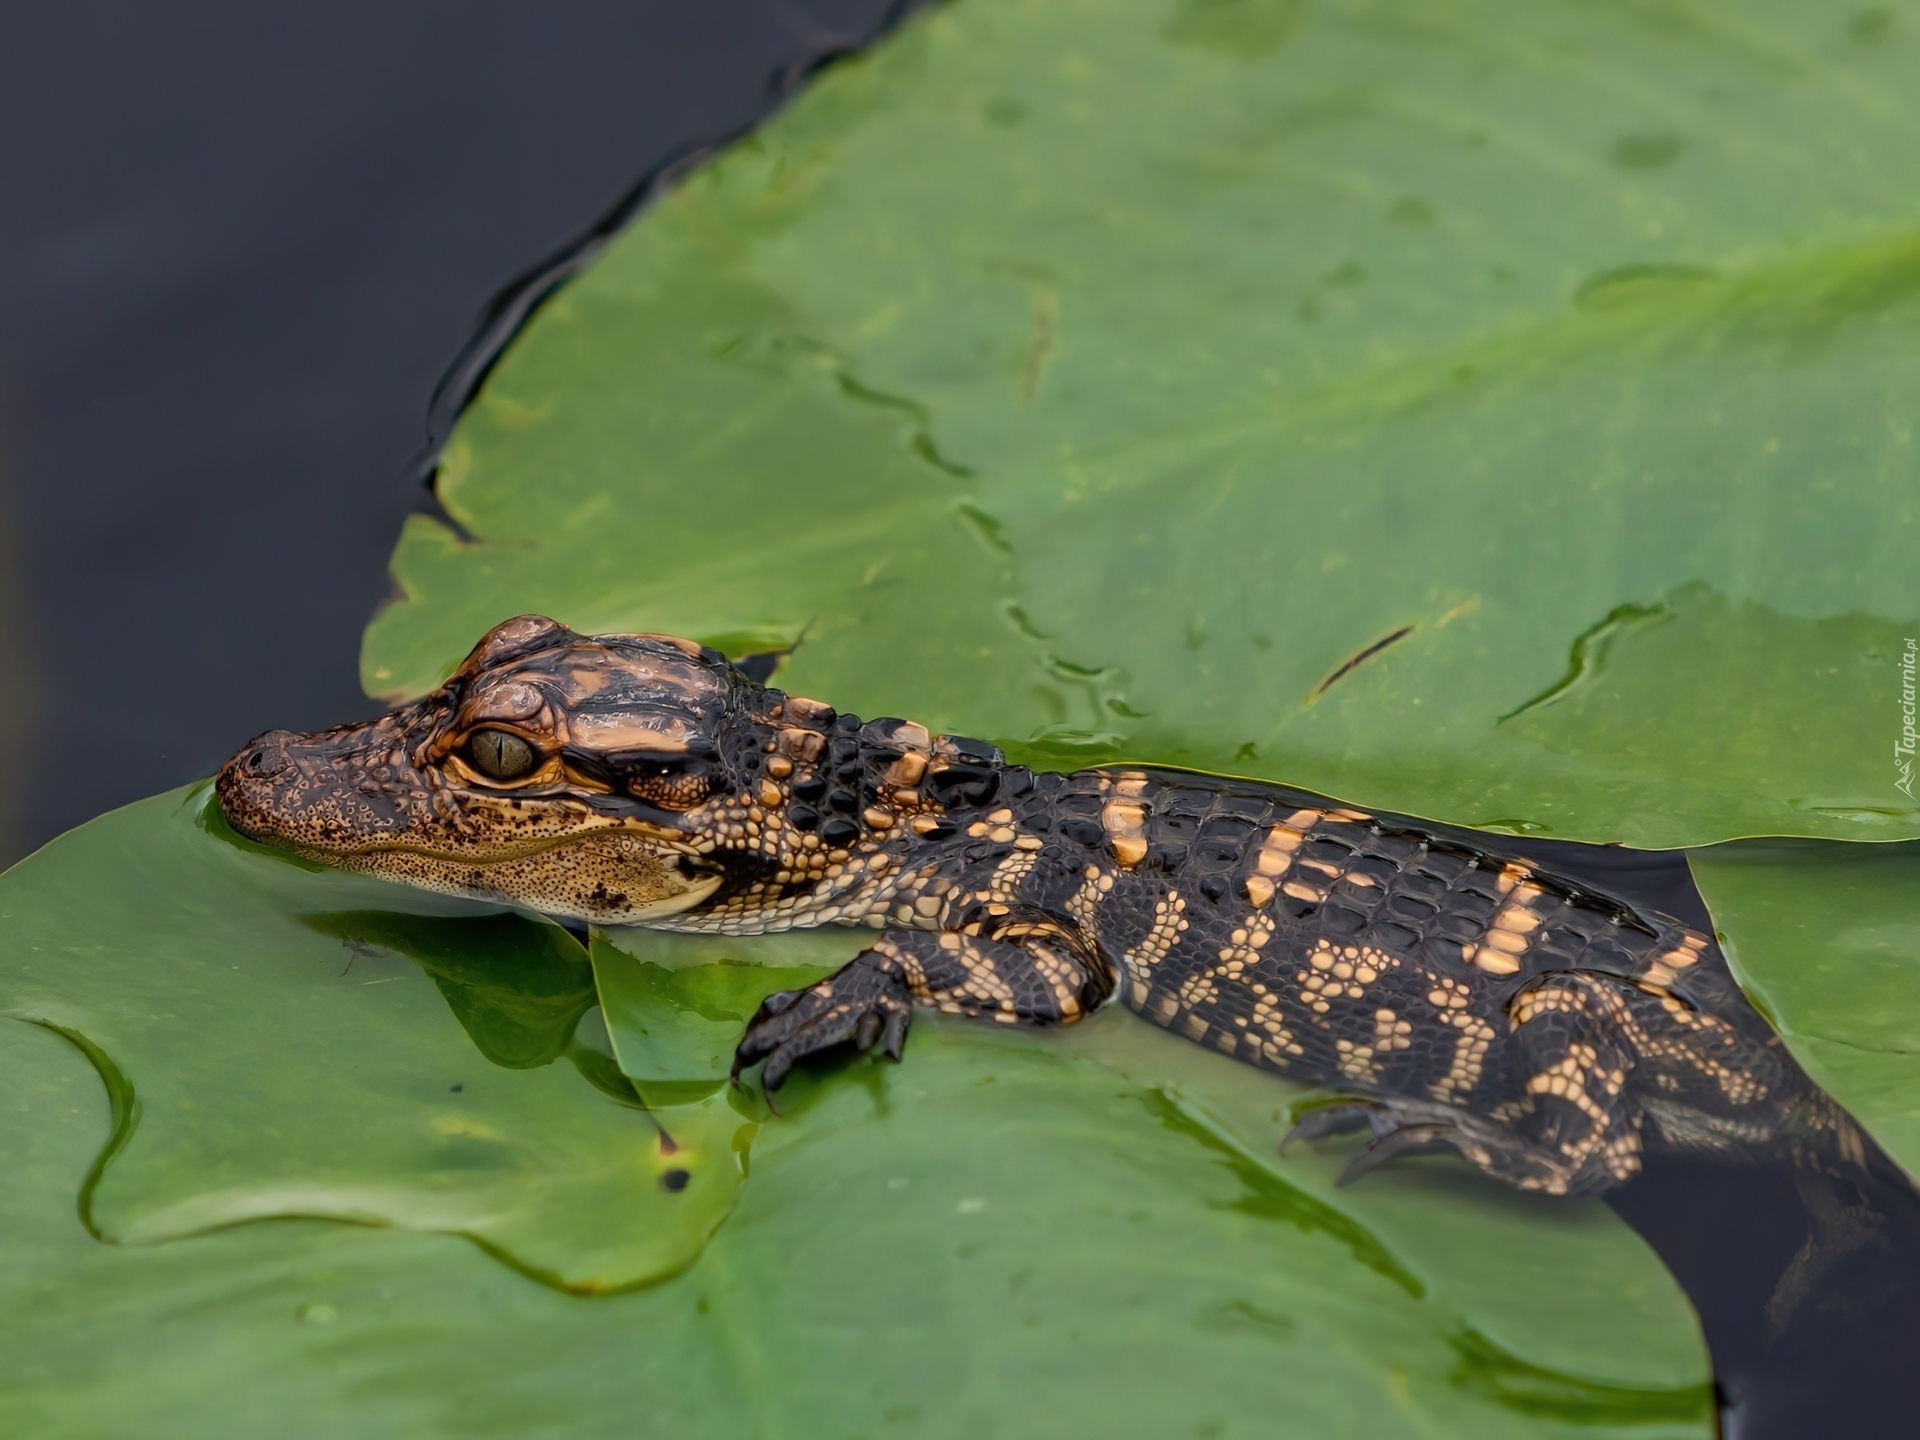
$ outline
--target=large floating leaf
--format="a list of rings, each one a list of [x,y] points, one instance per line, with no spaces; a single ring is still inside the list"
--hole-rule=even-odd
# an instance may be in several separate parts
[[[285,861],[224,833],[198,788],[142,803],[71,833],[0,879],[0,1137],[11,1164],[0,1192],[0,1367],[8,1429],[30,1434],[810,1434],[1419,1435],[1707,1435],[1705,1360],[1689,1309],[1652,1254],[1601,1205],[1512,1195],[1450,1162],[1419,1163],[1336,1192],[1340,1154],[1273,1156],[1291,1089],[1113,1011],[1079,1031],[1015,1035],[923,1019],[904,1062],[795,1077],[777,1117],[718,1082],[709,1046],[686,1038],[835,963],[859,935],[833,930],[747,943],[596,937],[592,974],[571,939],[552,927]],[[607,1037],[659,1110],[647,1113],[607,1057]],[[331,1216],[354,1225],[235,1223],[276,1216]]]
[[[1755,840],[1694,852],[1688,859],[1738,978],[1810,1074],[1871,1130],[1889,1154],[1913,1174],[1920,1175],[1920,881],[1920,845],[1852,847],[1791,840]]]
[[[1594,1422],[1620,1430],[1706,1428],[1709,1406],[1661,1279],[1600,1207],[1511,1206],[1454,1188],[1458,1172],[1407,1174],[1376,1205],[1397,1227],[1331,1196],[1332,1156],[1278,1174],[1269,1149],[1280,1128],[1272,1089],[1237,1108],[1233,1085],[1215,1092],[1204,1052],[1141,1056],[1125,1076],[1045,1036],[1008,1036],[952,1022],[924,1025],[900,1067],[875,1063],[783,1096],[784,1114],[757,1137],[748,1198],[708,1253],[739,1304],[777,1318],[784,1408],[808,1418],[839,1413],[847,1389],[865,1390],[875,1411],[912,1417],[938,1433],[1300,1434],[1537,1433]],[[1179,1042],[1115,1012],[1089,1038],[1180,1050]],[[1502,1357],[1501,1380],[1468,1378],[1465,1350],[1482,1345]],[[1538,1273],[1492,1278],[1509,1256],[1538,1246]],[[1614,1318],[1604,1331],[1564,1302],[1571,1290]],[[1529,1391],[1523,1353],[1555,1378],[1545,1397]],[[1615,1326],[1649,1325],[1623,1348]],[[1477,1268],[1465,1295],[1450,1282]]]
[[[868,1164],[888,1169],[891,1155],[932,1142],[1011,1144],[1014,1126],[1059,1135],[1040,1118],[1075,1105],[1085,1112],[1074,1128],[1125,1156],[1158,1147],[1157,1127],[1185,1135],[1198,1146],[1176,1170],[1222,1165],[1248,1189],[1230,1207],[1339,1239],[1355,1260],[1418,1299],[1439,1290],[1491,1331],[1553,1367],[1593,1377],[1661,1374],[1663,1383],[1683,1390],[1693,1364],[1672,1331],[1664,1285],[1614,1246],[1612,1215],[1599,1203],[1544,1201],[1483,1183],[1457,1166],[1410,1167],[1380,1183],[1339,1191],[1334,1184],[1347,1155],[1276,1154],[1294,1103],[1312,1092],[1183,1041],[1118,1008],[1076,1026],[1052,1032],[982,1030],[977,1024],[922,1014],[904,1070],[867,1063],[854,1069],[875,1102]],[[607,1022],[621,1066],[640,1083],[674,1074],[692,1083],[724,1077],[737,1026],[718,1057],[682,1044],[660,1024],[662,976],[672,976],[683,995],[730,996],[744,1018],[770,989],[806,983],[858,950],[862,932],[829,927],[749,940],[612,932],[593,946]],[[821,1142],[811,1112],[821,1095],[808,1087],[782,1093],[782,1114],[760,1138],[755,1157]],[[1085,1206],[1097,1211],[1134,1187],[1077,1177],[1069,1165],[1050,1180],[1067,1194],[1086,1186]],[[1571,1289],[1592,1297],[1596,1308],[1584,1317],[1567,1312],[1562,1300]],[[906,1097],[944,1112],[936,1118],[894,1114]],[[670,1056],[694,1067],[677,1073],[661,1068]],[[742,965],[736,956],[763,956],[768,968]],[[1691,1403],[1670,1395],[1652,1408]],[[804,1121],[796,1136],[782,1127]]]
[[[1920,815],[1886,765],[1899,636],[1913,633],[1920,518],[1910,399],[1920,385],[1920,111],[1910,79],[1920,27],[1894,8],[1467,1],[1415,7],[1283,0],[964,0],[827,75],[782,117],[686,182],[541,313],[499,366],[448,453],[439,493],[472,539],[415,517],[394,558],[404,596],[368,632],[365,681],[378,694],[422,691],[503,615],[544,609],[582,628],[664,628],[745,649],[806,635],[784,683],[857,712],[907,714],[1053,763],[1121,755],[1284,779],[1366,803],[1489,827],[1666,847],[1763,832],[1880,840],[1920,834]]]
[[[573,1042],[576,1023],[596,1000],[587,957],[566,931],[339,872],[315,872],[211,830],[225,830],[203,786],[157,798],[75,831],[6,875],[0,908],[5,933],[0,1012],[57,1028],[95,1051],[116,1093],[116,1153],[81,1196],[81,1215],[107,1242],[142,1245],[255,1219],[307,1216],[462,1234],[547,1282],[589,1292],[646,1283],[685,1266],[730,1207],[741,1177],[734,1136],[752,1124],[718,1102],[669,1113],[673,1147],[616,1072],[602,1087],[626,1091],[624,1106],[594,1087],[605,1058]],[[677,1191],[661,1188],[667,1171],[680,1171]]]

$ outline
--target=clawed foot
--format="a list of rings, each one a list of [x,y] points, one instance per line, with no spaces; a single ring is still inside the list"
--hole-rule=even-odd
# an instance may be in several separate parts
[[[778,1091],[795,1060],[849,1042],[862,1053],[880,1044],[891,1059],[901,1059],[914,1001],[902,978],[858,962],[807,990],[778,992],[766,998],[748,1025],[733,1061],[732,1076],[736,1082],[742,1070],[764,1058],[761,1085],[766,1092]]]
[[[1336,1184],[1342,1188],[1398,1156],[1457,1147],[1453,1125],[1442,1118],[1422,1116],[1416,1119],[1397,1113],[1393,1106],[1375,1101],[1347,1101],[1317,1107],[1301,1115],[1282,1140],[1279,1147],[1282,1154],[1297,1140],[1313,1141],[1370,1128],[1374,1138],[1344,1169]]]

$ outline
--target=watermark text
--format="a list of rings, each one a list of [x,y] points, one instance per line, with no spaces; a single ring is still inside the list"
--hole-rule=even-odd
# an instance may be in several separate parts
[[[1896,770],[1896,787],[1910,799],[1914,798],[1913,783],[1913,767],[1916,749],[1916,664],[1920,659],[1920,648],[1913,637],[1907,637],[1899,661],[1901,677],[1900,705],[1902,716],[1900,733],[1894,748],[1894,759]]]

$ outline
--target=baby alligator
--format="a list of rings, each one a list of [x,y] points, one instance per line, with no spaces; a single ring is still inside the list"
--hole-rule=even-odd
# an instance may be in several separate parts
[[[1007,764],[996,748],[893,718],[865,721],[755,683],[712,648],[660,635],[579,635],[544,617],[524,616],[494,628],[439,690],[373,721],[305,735],[274,731],[242,748],[219,773],[217,797],[239,831],[328,865],[596,923],[744,936],[832,922],[875,931],[850,963],[810,989],[771,996],[746,1028],[734,1069],[763,1061],[762,1084],[773,1091],[799,1057],[844,1043],[900,1057],[913,1005],[1004,1023],[1070,1023],[1116,998],[1154,1022],[1233,1057],[1351,1097],[1307,1113],[1296,1135],[1372,1129],[1352,1174],[1406,1150],[1449,1146],[1487,1173],[1526,1190],[1596,1192],[1635,1175],[1645,1143],[1727,1152],[1810,1146],[1858,1160],[1863,1142],[1844,1115],[1811,1084],[1735,987],[1711,937],[1506,856],[1480,838],[1271,786],[1154,769],[1100,768],[1064,776]]]

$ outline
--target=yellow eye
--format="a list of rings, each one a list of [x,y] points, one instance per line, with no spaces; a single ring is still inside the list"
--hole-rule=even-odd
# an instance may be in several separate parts
[[[475,768],[489,778],[504,781],[516,778],[526,773],[533,767],[536,757],[532,746],[518,736],[501,730],[483,729],[473,735],[467,746],[468,754]]]

